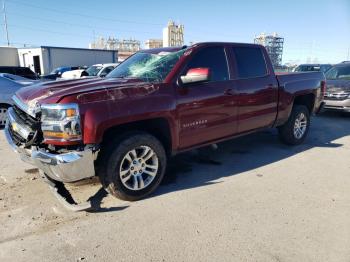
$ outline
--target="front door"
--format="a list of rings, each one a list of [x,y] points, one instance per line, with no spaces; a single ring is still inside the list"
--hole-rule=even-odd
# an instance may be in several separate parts
[[[196,83],[179,87],[177,90],[177,110],[179,122],[179,143],[181,149],[229,136],[237,131],[237,100],[235,94],[235,87],[233,81],[230,81],[227,59],[225,48],[221,47],[208,47],[198,50],[187,65],[184,74],[191,68],[209,68],[211,74],[210,81],[203,83]]]

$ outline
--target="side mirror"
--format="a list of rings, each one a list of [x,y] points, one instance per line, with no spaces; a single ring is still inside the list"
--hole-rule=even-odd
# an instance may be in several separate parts
[[[185,84],[195,83],[209,81],[210,79],[210,69],[208,68],[192,68],[191,70],[190,68],[186,74],[186,75],[180,77],[182,83]]]

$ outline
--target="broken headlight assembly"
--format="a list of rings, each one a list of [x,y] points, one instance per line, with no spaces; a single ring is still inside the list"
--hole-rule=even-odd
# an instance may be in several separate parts
[[[43,136],[45,141],[49,140],[53,140],[63,142],[77,141],[82,140],[81,124],[79,112],[79,108],[77,104],[42,104],[41,107],[41,125]]]

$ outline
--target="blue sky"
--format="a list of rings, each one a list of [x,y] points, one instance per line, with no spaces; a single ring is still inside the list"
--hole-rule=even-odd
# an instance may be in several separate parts
[[[88,47],[88,43],[98,36],[114,36],[118,38],[134,38],[143,41],[149,38],[162,38],[162,29],[170,19],[185,24],[185,42],[213,41],[252,42],[255,35],[264,32],[276,32],[285,38],[283,62],[328,62],[335,63],[347,59],[350,46],[350,0],[250,0],[239,1],[229,0],[204,0],[200,1],[190,0],[163,1],[157,0],[111,1],[72,1],[62,0],[58,1],[32,0],[6,0],[10,42],[19,46],[24,44],[78,47]],[[0,45],[4,45],[6,41],[3,25],[0,32]]]

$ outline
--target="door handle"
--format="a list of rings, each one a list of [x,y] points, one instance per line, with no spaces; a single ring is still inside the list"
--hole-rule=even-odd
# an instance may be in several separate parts
[[[230,95],[229,96],[235,95],[234,91],[232,89],[228,89],[224,91],[225,96],[226,95]]]

